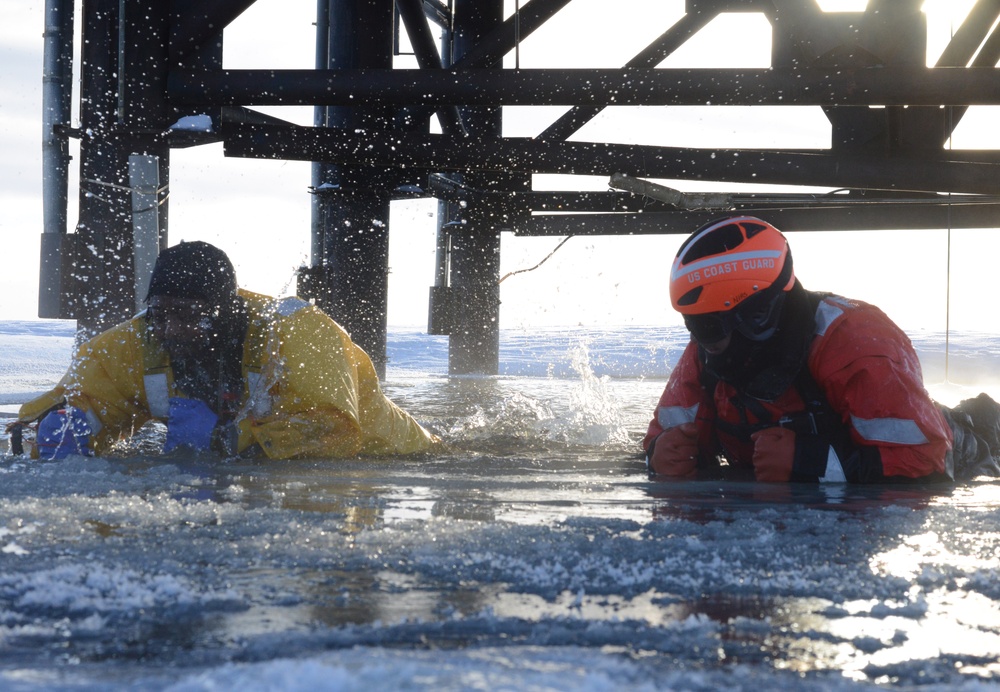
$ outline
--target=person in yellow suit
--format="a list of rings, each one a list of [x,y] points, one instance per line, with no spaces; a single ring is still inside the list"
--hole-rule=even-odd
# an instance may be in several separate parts
[[[17,420],[23,425],[39,421],[36,442],[37,456],[52,459],[73,454],[101,454],[154,418],[167,425],[164,453],[187,449],[224,455],[263,456],[273,459],[418,453],[426,451],[440,441],[385,396],[370,358],[337,323],[315,307],[297,298],[274,299],[238,289],[233,265],[222,250],[201,241],[181,243],[162,251],[153,270],[145,312],[96,336],[80,346],[69,370],[54,389],[22,406]]]

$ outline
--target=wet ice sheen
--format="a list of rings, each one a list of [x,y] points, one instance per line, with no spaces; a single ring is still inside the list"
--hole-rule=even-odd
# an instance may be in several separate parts
[[[886,684],[913,689],[994,688],[1000,681],[1000,578],[998,565],[1000,486],[982,482],[942,493],[923,488],[871,488],[651,482],[634,452],[663,379],[611,375],[608,352],[593,342],[574,352],[570,341],[549,346],[555,375],[524,373],[546,355],[525,338],[523,367],[511,356],[507,376],[450,379],[415,368],[390,368],[389,395],[450,440],[448,452],[431,458],[267,463],[156,458],[138,444],[112,458],[38,462],[5,457],[0,467],[0,687],[13,690],[138,688],[155,690],[274,689],[679,689],[854,689]]]

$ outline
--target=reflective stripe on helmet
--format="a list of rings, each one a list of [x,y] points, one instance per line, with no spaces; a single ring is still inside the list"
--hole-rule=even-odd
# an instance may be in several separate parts
[[[763,259],[770,260],[780,259],[783,253],[779,251],[764,250],[720,255],[687,264],[683,264],[683,256],[676,260],[672,279],[683,277],[692,272],[699,271],[718,265],[730,265],[735,263],[737,268],[745,266],[744,262]],[[748,270],[755,267],[747,267]]]

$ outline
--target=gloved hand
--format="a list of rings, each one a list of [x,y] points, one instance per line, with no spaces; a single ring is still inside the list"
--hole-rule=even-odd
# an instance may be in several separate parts
[[[787,482],[791,478],[795,453],[795,445],[796,437],[795,432],[789,429],[780,427],[775,427],[762,430],[752,434],[751,439],[754,443],[754,449],[752,457],[756,480],[764,482]]]
[[[196,451],[208,451],[212,440],[212,432],[218,420],[217,415],[202,401],[194,399],[180,398],[169,398],[169,405],[167,425],[167,434],[163,449],[163,453],[168,453],[179,447],[185,446]]]
[[[5,428],[5,432],[9,435],[9,450],[12,456],[19,456],[24,453],[23,442],[23,430],[26,426],[24,422],[17,421],[8,424]]]
[[[647,458],[649,470],[654,473],[675,478],[694,479],[697,474],[697,458],[698,454],[697,437],[697,425],[691,421],[663,431],[653,442]]]
[[[51,460],[61,460],[72,454],[92,456],[89,445],[91,430],[83,410],[70,408],[69,409],[52,411],[39,423],[36,439],[36,445],[40,459]]]

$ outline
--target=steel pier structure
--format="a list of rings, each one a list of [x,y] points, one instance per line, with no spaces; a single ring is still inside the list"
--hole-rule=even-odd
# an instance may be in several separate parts
[[[439,200],[437,274],[429,296],[429,332],[449,336],[451,373],[497,373],[499,349],[499,256],[502,231],[526,235],[684,233],[727,211],[761,211],[777,224],[794,230],[1000,227],[1000,157],[995,150],[955,150],[945,145],[970,106],[1000,104],[1000,0],[978,0],[933,65],[927,59],[928,22],[920,0],[869,0],[863,10],[830,13],[813,0],[679,0],[680,18],[620,66],[555,70],[519,66],[519,44],[577,0],[317,0],[315,70],[223,69],[226,28],[255,2],[245,0],[45,0],[44,225],[41,247],[39,316],[76,319],[82,331],[98,331],[135,313],[155,252],[167,244],[170,149],[223,141],[225,156],[312,161],[312,263],[299,276],[299,292],[335,317],[369,353],[384,374],[390,202],[415,195]],[[830,147],[812,150],[705,149],[583,141],[573,136],[603,111],[623,106],[708,105],[819,106],[830,122]],[[763,69],[667,68],[660,64],[716,18],[724,13],[758,13],[771,26],[771,65]],[[503,135],[504,106],[565,106],[565,110],[533,138]],[[614,175],[609,191],[548,192],[532,189],[533,174]],[[67,212],[70,139],[78,139],[79,217],[70,233]],[[822,187],[835,193],[726,193],[729,182]],[[294,125],[254,107],[312,105],[315,114],[312,126]],[[693,181],[722,186],[719,193],[686,196],[647,179]],[[635,13],[636,25],[647,20],[629,1],[589,2],[602,13]],[[196,132],[174,126],[187,116],[208,119],[212,126]],[[282,42],[281,27],[273,27],[261,41]],[[79,123],[71,123],[73,96],[79,99]],[[81,84],[73,94],[75,54]]]

